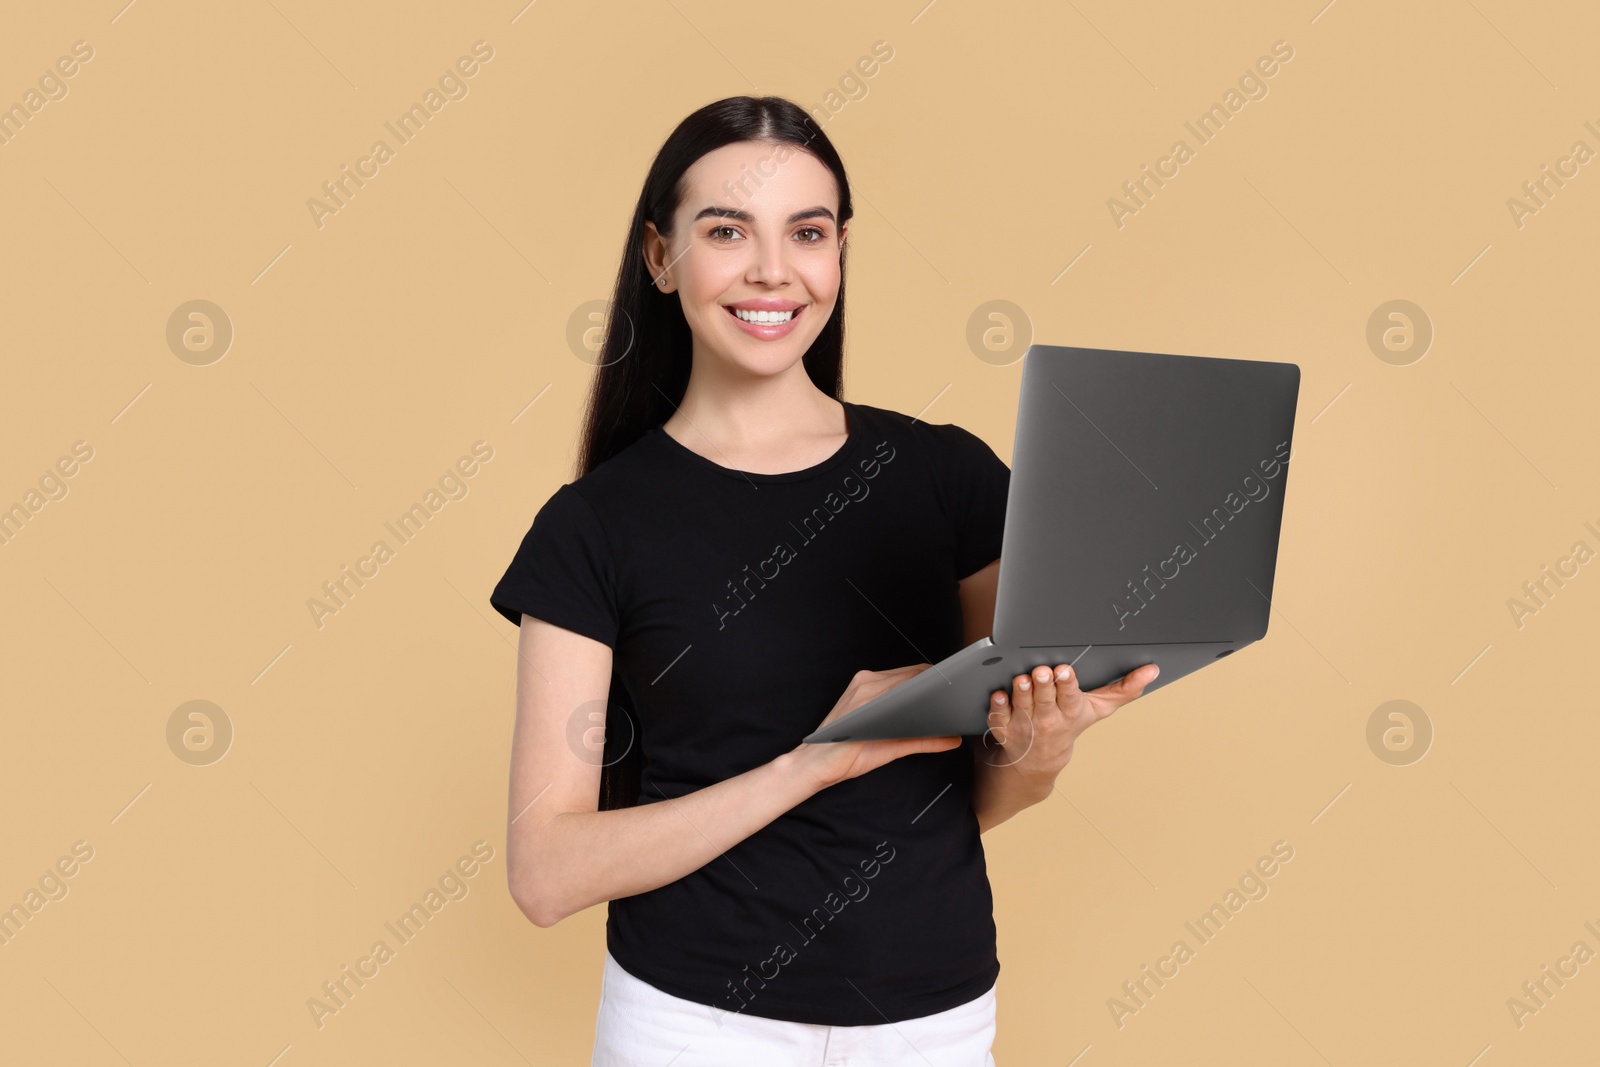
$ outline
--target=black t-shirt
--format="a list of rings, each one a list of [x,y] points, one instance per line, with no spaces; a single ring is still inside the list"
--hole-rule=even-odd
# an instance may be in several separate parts
[[[542,507],[491,597],[491,605],[515,624],[524,613],[612,646],[615,678],[627,692],[611,696],[634,712],[644,757],[640,804],[678,797],[759,766],[794,748],[828,714],[855,672],[937,662],[964,647],[957,582],[999,558],[1010,471],[983,440],[954,424],[928,424],[887,409],[844,402],[849,439],[833,456],[807,469],[779,474],[742,473],[698,456],[656,427],[588,474],[559,488]],[[967,1002],[991,988],[999,973],[991,892],[972,797],[976,739],[950,751],[909,755],[811,796],[706,865],[665,886],[609,902],[606,946],[630,973],[677,997],[755,1016],[831,1025],[865,1025],[921,1017]]]

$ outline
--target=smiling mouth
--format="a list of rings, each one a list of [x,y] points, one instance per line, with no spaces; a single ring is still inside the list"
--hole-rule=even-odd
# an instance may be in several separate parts
[[[781,325],[789,323],[803,312],[805,305],[790,311],[754,311],[734,308],[730,306],[724,306],[730,315],[752,325],[765,326]]]

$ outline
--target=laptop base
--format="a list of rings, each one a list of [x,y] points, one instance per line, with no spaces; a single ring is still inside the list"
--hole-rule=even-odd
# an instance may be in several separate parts
[[[990,698],[996,689],[1010,693],[1011,678],[1042,665],[1072,664],[1081,689],[1088,691],[1113,682],[1146,663],[1157,663],[1161,672],[1143,691],[1146,695],[1254,642],[1250,640],[1199,643],[1044,646],[1001,649],[986,637],[804,738],[805,744],[953,735],[981,736],[986,732]]]

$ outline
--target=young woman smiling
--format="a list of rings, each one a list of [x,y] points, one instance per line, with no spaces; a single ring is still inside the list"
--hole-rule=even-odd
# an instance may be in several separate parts
[[[521,910],[541,928],[607,900],[605,968],[592,1064],[993,1065],[997,937],[980,833],[1048,796],[1081,731],[1141,693],[1151,667],[1084,694],[1066,664],[1019,676],[993,699],[989,735],[803,745],[799,739],[990,632],[1010,471],[980,439],[961,428],[842,399],[845,237],[852,212],[849,183],[835,149],[803,109],[779,97],[730,97],[686,117],[655,156],[629,228],[582,438],[578,477],[543,504],[490,600],[521,631],[507,837],[509,889]],[[597,724],[605,727],[601,751],[581,742]]]

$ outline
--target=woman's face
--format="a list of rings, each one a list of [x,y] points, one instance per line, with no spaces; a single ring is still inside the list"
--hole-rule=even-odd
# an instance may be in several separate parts
[[[788,145],[741,141],[715,150],[699,159],[685,174],[686,194],[675,215],[672,239],[663,241],[652,222],[647,224],[645,255],[652,279],[663,292],[677,292],[694,340],[696,363],[708,357],[730,368],[761,376],[777,374],[801,360],[833,311],[840,285],[842,244],[847,227],[837,226],[838,190],[832,173],[812,155]]]

